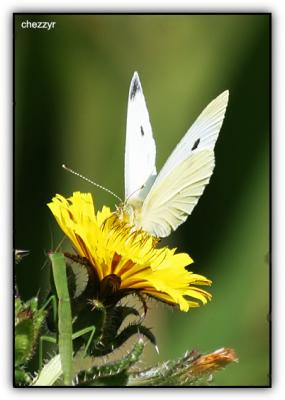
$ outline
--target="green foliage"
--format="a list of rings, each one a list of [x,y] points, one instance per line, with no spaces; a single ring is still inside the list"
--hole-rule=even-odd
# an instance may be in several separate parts
[[[29,374],[24,371],[27,364],[31,359],[35,353],[37,340],[38,340],[40,329],[46,317],[46,311],[38,308],[38,299],[35,297],[26,302],[22,302],[18,296],[15,300],[15,373],[15,384],[20,385],[28,384],[30,380]]]
[[[75,356],[73,360],[73,374],[72,379],[75,386],[110,386],[111,383],[116,386],[121,382],[126,381],[126,371],[139,360],[144,348],[144,342],[140,337],[130,351],[124,356],[113,361],[108,361],[107,356],[99,357],[86,356],[84,349],[80,350]],[[45,365],[38,376],[33,380],[33,386],[61,385],[65,383],[62,377],[63,373],[62,366],[59,355],[56,355]]]
[[[74,368],[76,372],[85,371],[81,384],[86,385],[99,386],[105,384],[106,387],[111,381],[113,386],[122,385],[122,380],[127,382],[127,370],[139,360],[144,348],[144,341],[140,338],[126,356],[124,356],[115,361],[108,361],[104,358],[88,357],[82,357],[79,353],[74,362]],[[117,383],[121,381],[121,384]]]

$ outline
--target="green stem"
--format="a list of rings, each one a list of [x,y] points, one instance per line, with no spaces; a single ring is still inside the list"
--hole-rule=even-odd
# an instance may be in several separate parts
[[[64,385],[71,386],[72,382],[72,356],[73,352],[72,337],[72,317],[70,299],[67,281],[66,266],[63,254],[59,253],[51,253],[49,256],[51,260],[54,281],[57,293],[58,301],[58,344],[64,379]]]

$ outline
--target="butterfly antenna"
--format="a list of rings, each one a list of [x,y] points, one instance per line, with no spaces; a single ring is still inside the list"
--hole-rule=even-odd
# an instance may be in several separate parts
[[[82,175],[68,167],[64,164],[63,163],[62,168],[71,173],[81,178],[89,183],[90,183],[95,186],[103,190],[112,195],[116,198],[121,202],[122,202],[122,199],[110,190],[101,185],[96,183]]]

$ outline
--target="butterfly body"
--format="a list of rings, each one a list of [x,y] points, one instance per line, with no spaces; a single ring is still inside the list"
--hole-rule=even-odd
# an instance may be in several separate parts
[[[215,163],[214,148],[224,117],[228,101],[228,91],[224,92],[211,102],[199,116],[178,144],[159,173],[157,174],[155,162],[156,148],[146,104],[138,74],[135,72],[130,84],[128,106],[125,154],[125,201],[123,206],[119,208],[122,219],[137,229],[141,229],[157,237],[166,237],[187,219],[201,196],[212,175]]]
[[[121,204],[117,207],[117,212],[116,210],[117,215],[122,222],[135,227],[136,229],[137,230],[142,229],[141,222],[141,213],[143,202],[144,201],[138,200],[132,200],[134,201],[125,202]]]

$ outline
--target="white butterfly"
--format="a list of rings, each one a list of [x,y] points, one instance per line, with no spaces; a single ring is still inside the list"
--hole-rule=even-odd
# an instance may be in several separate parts
[[[210,179],[213,172],[215,161],[213,149],[223,122],[228,101],[229,92],[225,91],[210,103],[199,116],[171,154],[158,175],[156,171],[155,161],[156,155],[156,147],[146,104],[138,74],[135,72],[130,85],[128,103],[125,154],[125,201],[124,212],[130,223],[154,236],[161,237],[167,236],[187,219],[198,201]]]

